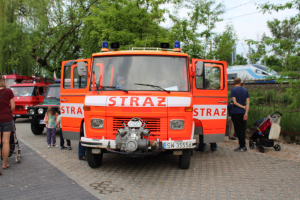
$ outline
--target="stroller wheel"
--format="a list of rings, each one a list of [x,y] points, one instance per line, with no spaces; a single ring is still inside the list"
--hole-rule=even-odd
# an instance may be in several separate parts
[[[259,150],[262,154],[263,152],[264,154],[265,150],[263,146],[261,146],[260,145]]]
[[[274,147],[274,148],[276,151],[280,151],[281,150],[281,146],[278,144],[277,143]]]
[[[249,140],[249,145],[250,149],[254,149],[255,145],[254,142],[250,141]]]

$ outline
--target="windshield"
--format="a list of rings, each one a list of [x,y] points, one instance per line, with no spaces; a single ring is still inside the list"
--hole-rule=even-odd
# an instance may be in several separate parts
[[[9,88],[10,88],[10,86],[14,84],[14,79],[6,79],[6,87]]]
[[[36,96],[37,92],[36,94],[36,90],[34,86],[30,87],[11,87],[12,92],[13,90],[14,96]]]
[[[58,99],[60,99],[60,87],[48,87],[48,89],[45,97],[49,99],[53,98]]]
[[[102,89],[109,90],[156,90],[179,91],[188,91],[187,57],[155,56],[115,56],[113,57],[98,57],[94,58],[93,69],[96,79],[95,78],[96,87],[103,86],[110,86]],[[140,84],[148,84],[146,85],[142,85]]]

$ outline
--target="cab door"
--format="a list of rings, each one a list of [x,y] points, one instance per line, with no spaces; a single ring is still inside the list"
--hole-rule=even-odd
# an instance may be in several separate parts
[[[228,97],[227,90],[227,66],[226,62],[222,61],[215,61],[199,59],[192,59],[192,69],[195,73],[195,67],[198,62],[203,61],[203,72],[201,76],[197,76],[195,75],[192,82],[193,86],[193,116],[195,123],[195,134],[201,135],[203,134],[204,143],[220,142],[224,141],[225,133],[226,132],[227,106]]]
[[[60,98],[61,114],[62,130],[64,139],[79,140],[80,138],[80,133],[81,123],[83,122],[84,114],[83,106],[84,104],[85,96],[89,89],[88,84],[90,79],[89,76],[79,76],[77,69],[77,62],[85,62],[87,67],[87,71],[90,71],[91,59],[80,59],[82,60],[70,61],[62,61],[61,82],[61,96]]]

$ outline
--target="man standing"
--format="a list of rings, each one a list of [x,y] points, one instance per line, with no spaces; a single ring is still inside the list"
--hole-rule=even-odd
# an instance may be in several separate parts
[[[241,87],[241,79],[239,78],[235,78],[234,81],[235,86],[231,91],[231,97],[233,101],[233,107],[231,111],[232,116],[232,120],[234,125],[235,132],[237,136],[239,141],[239,145],[241,145],[234,151],[239,151],[243,152],[248,150],[247,149],[245,145],[245,137],[246,121],[248,117],[248,113],[250,104],[249,95],[247,89]]]

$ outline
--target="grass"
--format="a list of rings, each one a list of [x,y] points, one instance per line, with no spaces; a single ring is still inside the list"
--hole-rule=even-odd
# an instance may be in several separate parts
[[[266,117],[276,111],[280,111],[283,115],[281,119],[280,125],[282,131],[295,132],[300,132],[300,125],[299,121],[300,115],[298,109],[292,109],[288,106],[294,101],[294,97],[288,94],[283,90],[275,91],[275,89],[269,90],[261,89],[257,89],[253,91],[249,91],[250,101],[250,108],[247,123],[247,128],[254,128],[254,123],[258,120]],[[230,92],[228,92],[228,99],[230,103]]]

